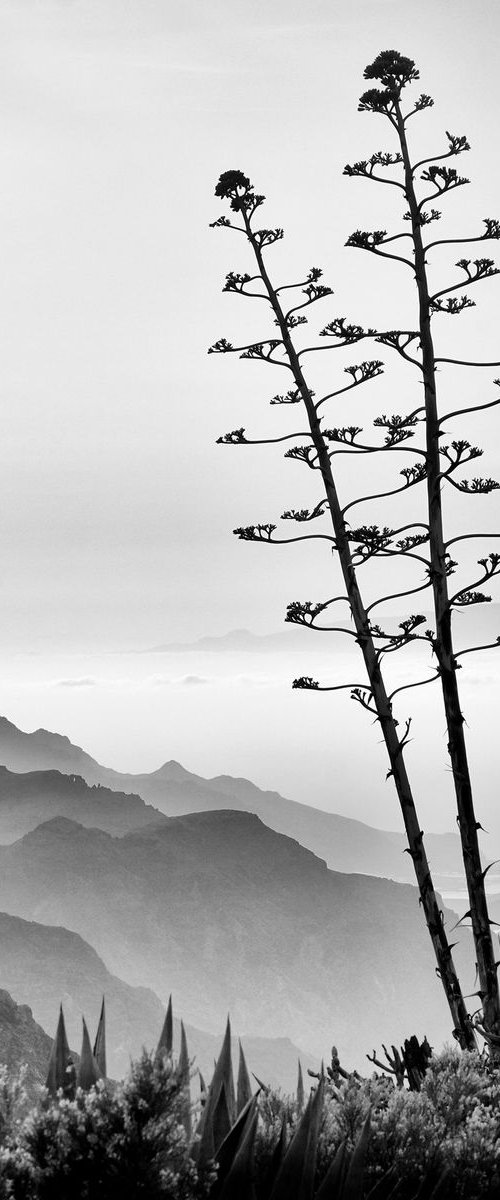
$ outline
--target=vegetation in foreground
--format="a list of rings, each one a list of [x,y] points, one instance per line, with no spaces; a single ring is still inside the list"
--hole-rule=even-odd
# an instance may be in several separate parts
[[[241,1074],[235,1090],[224,1046],[211,1085],[187,1111],[189,1088],[182,1065],[175,1064],[170,1053],[142,1056],[122,1084],[100,1079],[88,1089],[77,1087],[71,1099],[61,1087],[54,1097],[45,1088],[35,1106],[28,1099],[21,1080],[3,1068],[0,1077],[0,1196],[23,1200],[86,1200],[91,1197],[113,1200],[144,1196],[172,1200],[252,1200],[362,1200],[373,1198],[437,1197],[475,1200],[500,1194],[500,1071],[481,1054],[448,1049],[431,1059],[418,1091],[407,1090],[385,1074],[374,1074],[370,1080],[321,1074],[306,1103],[300,1081],[297,1095],[289,1098],[264,1086],[246,1101]]]

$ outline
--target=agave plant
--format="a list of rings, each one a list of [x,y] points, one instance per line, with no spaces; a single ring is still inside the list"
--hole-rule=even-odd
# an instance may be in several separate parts
[[[103,996],[101,1011],[95,1041],[92,1047],[85,1018],[82,1018],[82,1045],[79,1057],[70,1050],[66,1032],[63,1010],[61,1003],[58,1023],[50,1057],[46,1082],[46,1087],[50,1095],[56,1096],[61,1088],[66,1098],[73,1098],[77,1086],[87,1092],[101,1079],[106,1079],[106,1048],[105,1001]]]
[[[450,1194],[449,1172],[437,1175],[429,1172],[417,1191],[409,1194],[393,1166],[373,1186],[369,1183],[366,1166],[371,1120],[369,1112],[354,1144],[345,1139],[338,1147],[322,1178],[318,1180],[318,1146],[327,1095],[340,1097],[330,1068],[313,1076],[315,1084],[306,1099],[302,1069],[299,1061],[297,1090],[292,1106],[298,1120],[290,1137],[286,1114],[264,1163],[259,1152],[259,1129],[263,1124],[271,1088],[257,1077],[257,1091],[253,1092],[244,1052],[240,1041],[237,1085],[235,1089],[231,1052],[231,1029],[229,1017],[211,1082],[206,1088],[200,1072],[200,1099],[193,1105],[190,1091],[191,1067],[184,1025],[182,1021],[179,1057],[174,1061],[172,997],[170,997],[154,1060],[169,1059],[182,1087],[182,1102],[180,1114],[190,1155],[201,1177],[207,1179],[215,1167],[216,1175],[210,1189],[209,1200],[445,1200]],[[74,1096],[76,1087],[88,1092],[100,1080],[106,1078],[106,1045],[104,1000],[93,1048],[84,1018],[81,1056],[73,1055],[68,1045],[62,1005],[51,1054],[46,1085],[50,1095]],[[387,1071],[390,1066],[376,1063]]]
[[[198,1126],[194,1135],[192,1151],[200,1170],[208,1167],[212,1151],[217,1170],[217,1177],[210,1190],[210,1200],[390,1200],[444,1200],[449,1193],[448,1172],[428,1172],[417,1192],[408,1194],[405,1183],[397,1178],[395,1168],[390,1168],[372,1187],[367,1181],[366,1162],[370,1139],[370,1113],[352,1147],[343,1140],[322,1179],[317,1181],[318,1144],[328,1083],[322,1068],[317,1084],[305,1103],[302,1070],[299,1066],[296,1106],[299,1119],[291,1139],[287,1142],[287,1127],[284,1119],[263,1179],[257,1170],[256,1149],[260,1115],[259,1103],[263,1092],[271,1090],[261,1081],[255,1095],[248,1095],[242,1108],[238,1102],[235,1118],[222,1139],[221,1134],[234,1110],[234,1089],[231,1059],[231,1034],[229,1018],[223,1042]],[[240,1065],[238,1079],[249,1076],[240,1042]],[[244,1099],[238,1087],[238,1099]]]

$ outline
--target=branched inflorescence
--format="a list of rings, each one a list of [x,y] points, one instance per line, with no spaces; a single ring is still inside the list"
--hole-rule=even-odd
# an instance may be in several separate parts
[[[392,349],[418,370],[424,393],[426,444],[422,462],[401,472],[408,487],[422,480],[427,484],[427,532],[425,536],[429,554],[427,578],[433,594],[436,632],[425,631],[437,661],[437,675],[441,682],[448,733],[448,740],[469,898],[483,1016],[479,1027],[494,1057],[500,1058],[500,997],[479,850],[471,781],[464,736],[464,722],[457,685],[458,657],[453,650],[452,609],[488,602],[492,598],[479,590],[480,584],[498,574],[499,556],[493,554],[478,561],[483,571],[481,578],[461,588],[451,597],[448,592],[448,579],[459,565],[448,554],[448,547],[473,535],[465,534],[444,541],[441,493],[443,481],[466,495],[486,495],[500,486],[490,477],[453,478],[461,466],[481,456],[481,449],[460,438],[444,446],[440,440],[444,421],[498,404],[497,400],[456,410],[442,418],[438,416],[436,364],[447,363],[466,366],[497,365],[476,363],[456,358],[435,357],[432,318],[443,315],[458,316],[475,303],[462,289],[467,288],[500,273],[492,259],[460,257],[455,264],[462,278],[431,293],[428,284],[428,256],[433,247],[500,239],[500,222],[495,218],[485,218],[483,233],[459,238],[444,238],[424,244],[423,230],[443,215],[432,203],[470,182],[446,161],[470,150],[467,137],[446,131],[447,148],[440,153],[412,163],[408,141],[408,120],[433,102],[424,92],[409,111],[403,111],[403,90],[420,77],[414,61],[393,50],[382,52],[365,71],[365,79],[379,83],[361,95],[359,110],[386,117],[395,135],[400,171],[389,182],[402,188],[407,207],[402,216],[412,231],[389,237],[380,229],[371,234],[357,230],[346,244],[411,264],[417,289],[419,325],[416,332],[392,330],[379,333],[376,341]],[[385,246],[401,237],[411,240],[411,258],[385,253]],[[373,165],[368,159],[344,170],[350,176],[373,178]],[[398,541],[400,551],[414,556],[415,538],[411,535]],[[398,425],[393,425],[388,437],[398,437]],[[419,197],[417,180],[428,187]],[[402,428],[406,437],[412,428]]]
[[[396,151],[380,151],[345,168],[344,175],[397,187],[404,197],[404,232],[355,230],[346,245],[409,266],[418,286],[420,302],[416,329],[368,329],[344,316],[333,317],[319,331],[319,344],[294,343],[293,336],[303,339],[311,305],[331,297],[333,289],[321,282],[322,269],[314,267],[299,281],[273,286],[264,253],[283,237],[283,229],[254,229],[252,219],[264,200],[241,171],[226,171],[220,178],[215,194],[227,200],[238,224],[223,216],[212,224],[243,233],[254,257],[256,274],[229,272],[223,290],[265,301],[277,334],[237,347],[222,337],[210,349],[210,353],[230,353],[290,370],[292,386],[274,395],[269,403],[277,408],[302,403],[310,433],[286,449],[285,457],[311,468],[325,493],[311,503],[285,509],[280,520],[297,523],[301,535],[283,540],[272,522],[238,527],[234,532],[241,540],[281,544],[285,541],[327,540],[337,557],[345,591],[330,602],[293,601],[287,608],[286,622],[351,635],[359,645],[367,675],[366,683],[322,685],[306,674],[293,681],[295,690],[334,691],[346,690],[380,725],[402,811],[423,908],[453,1020],[455,1034],[463,1047],[472,1048],[475,1043],[471,1022],[463,1000],[423,844],[403,754],[409,739],[410,717],[399,733],[392,702],[399,692],[439,680],[448,691],[446,706],[454,778],[460,777],[457,732],[449,703],[458,664],[451,643],[451,610],[489,599],[478,588],[499,571],[500,556],[480,560],[482,576],[448,597],[447,581],[458,565],[449,555],[449,546],[460,537],[445,542],[439,532],[441,489],[445,481],[461,492],[484,494],[499,486],[489,478],[455,481],[456,469],[480,455],[480,449],[461,439],[441,445],[441,421],[432,410],[431,391],[435,398],[435,363],[430,335],[431,317],[440,314],[457,316],[475,303],[462,290],[476,283],[499,273],[489,258],[458,259],[461,282],[442,287],[430,296],[426,282],[426,254],[446,239],[422,245],[423,231],[442,216],[432,202],[469,182],[443,161],[470,149],[466,137],[447,132],[447,148],[442,154],[410,164],[406,132],[408,119],[432,106],[432,98],[423,92],[404,116],[400,105],[404,88],[420,78],[413,61],[395,51],[383,51],[365,71],[365,78],[382,86],[371,86],[360,98],[359,110],[384,116],[399,139]],[[363,429],[353,418],[323,426],[321,407],[383,374],[383,361],[369,358],[342,369],[350,381],[316,397],[302,366],[307,355],[344,349],[370,339],[394,352],[417,373],[424,386],[423,403],[407,414],[383,414],[372,421],[384,440],[374,446],[361,440]],[[401,484],[381,493],[358,497],[341,506],[332,464],[337,454],[409,453],[411,461],[399,471]],[[381,504],[386,498],[404,493],[425,482],[430,504],[424,518],[394,529],[367,516],[351,527],[346,515],[355,505]],[[421,574],[415,585],[376,599],[365,608],[358,583],[357,568],[398,555]],[[436,663],[432,676],[409,681],[389,693],[380,667],[384,657],[402,650],[418,640],[428,647]],[[399,602],[428,588],[436,599],[436,632],[426,627],[426,618],[417,612],[403,619],[392,633],[370,619],[373,609],[391,600]],[[348,601],[352,627],[326,626],[319,620],[335,601]],[[220,443],[235,445],[283,441],[303,434],[249,439],[243,426],[218,439]],[[486,217],[483,233],[457,241],[482,241],[500,238],[500,221]],[[500,1025],[486,1004],[484,1028],[500,1042]],[[485,992],[493,987],[483,950],[476,950]],[[328,521],[331,533],[310,534],[305,531],[311,521]],[[476,944],[490,934],[480,920],[475,929]],[[416,178],[428,186],[428,195],[415,197]],[[399,253],[399,245],[410,246],[409,257]],[[468,409],[458,409],[441,420],[449,420]],[[287,308],[281,301],[285,294],[292,296]],[[463,830],[467,819],[459,805]],[[425,431],[425,444],[415,435]],[[498,400],[471,408],[492,406]]]
[[[339,340],[345,345],[353,344],[364,339],[375,335],[376,331],[373,329],[364,330],[362,326],[347,322],[346,318],[342,317],[337,317],[320,331],[319,336],[335,338]]]

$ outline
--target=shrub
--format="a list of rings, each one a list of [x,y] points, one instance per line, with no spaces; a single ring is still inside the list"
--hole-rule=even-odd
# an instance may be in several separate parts
[[[476,1052],[462,1052],[449,1048],[431,1060],[420,1092],[411,1092],[395,1087],[391,1078],[376,1076],[360,1083],[351,1079],[330,1095],[326,1105],[321,1135],[318,1173],[324,1173],[338,1146],[345,1137],[352,1144],[360,1132],[367,1113],[371,1111],[371,1134],[367,1163],[367,1183],[375,1184],[385,1171],[392,1167],[410,1196],[426,1176],[438,1176],[448,1168],[450,1194],[458,1200],[478,1200],[492,1194],[491,1190],[500,1186],[500,1072]]]
[[[22,1200],[26,1197],[40,1200],[89,1200],[98,1196],[102,1200],[129,1200],[143,1196],[150,1200],[194,1200],[207,1194],[210,1177],[201,1182],[190,1156],[182,1121],[183,1089],[169,1058],[155,1062],[145,1052],[124,1083],[116,1085],[100,1082],[88,1092],[78,1089],[74,1100],[66,1099],[61,1093],[54,1099],[44,1096],[27,1117],[7,1133],[1,1154],[4,1194]]]
[[[449,1178],[441,1194],[457,1200],[482,1200],[500,1193],[500,1072],[480,1054],[449,1049],[432,1058],[419,1093],[396,1087],[391,1077],[379,1075],[363,1080],[351,1078],[336,1086],[326,1083],[324,1108],[318,1147],[316,1187],[321,1184],[340,1145],[345,1141],[351,1150],[357,1142],[368,1114],[371,1118],[371,1130],[365,1170],[364,1195],[392,1168],[401,1189],[400,1195],[415,1196],[423,1182],[437,1181],[446,1169]],[[265,1179],[283,1122],[289,1143],[298,1119],[296,1106],[278,1093],[271,1093],[261,1106],[261,1119],[256,1147],[257,1183]]]
[[[155,1060],[145,1052],[121,1085],[100,1082],[88,1092],[78,1090],[75,1098],[42,1096],[32,1109],[22,1083],[0,1068],[0,1200],[131,1200],[143,1196],[150,1200],[201,1200],[209,1195],[216,1170],[196,1171],[183,1123],[186,1100],[183,1082],[168,1056]],[[448,1049],[431,1060],[419,1093],[396,1087],[392,1079],[379,1074],[363,1081],[352,1077],[337,1084],[325,1081],[325,1098],[317,1153],[316,1188],[320,1185],[343,1141],[351,1151],[356,1144],[369,1112],[371,1128],[363,1186],[355,1200],[361,1200],[391,1167],[400,1188],[399,1196],[415,1196],[422,1182],[438,1179],[446,1169],[449,1177],[440,1194],[441,1200],[482,1200],[500,1194],[500,1070],[479,1054]],[[259,1120],[252,1170],[258,1200],[268,1196],[269,1184],[301,1118],[296,1100],[269,1090],[259,1096]]]

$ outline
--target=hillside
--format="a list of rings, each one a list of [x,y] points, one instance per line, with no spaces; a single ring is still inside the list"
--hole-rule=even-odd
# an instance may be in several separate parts
[[[2,981],[22,1007],[18,1007],[0,991],[0,1060],[14,1066],[27,1060],[33,1082],[44,1082],[60,1005],[62,1001],[70,1045],[80,1050],[83,1014],[92,1033],[96,1027],[103,994],[106,998],[108,1067],[111,1077],[119,1078],[126,1072],[131,1058],[139,1056],[142,1048],[155,1049],[166,1012],[157,996],[146,987],[133,987],[108,971],[102,960],[82,937],[61,927],[26,921],[0,912],[0,954]],[[242,1040],[250,1069],[273,1085],[292,1091],[296,1086],[298,1048],[284,1037],[273,1040],[260,1037]],[[224,1027],[222,1022],[216,1033],[205,1032],[186,1023],[189,1054],[207,1078],[211,1077],[214,1058],[218,1056]],[[179,1050],[181,1009],[177,1008],[174,994],[174,1051]],[[31,1027],[28,1002],[32,1005],[34,1015],[44,1028]],[[303,1069],[319,1065],[306,1053],[302,1055]],[[238,1048],[235,1036],[233,1054],[236,1067]]]
[[[449,1019],[415,889],[381,879],[336,873],[296,842],[268,829],[255,815],[224,811],[180,817],[116,838],[98,830],[85,828],[61,818],[44,824],[11,846],[0,847],[0,907],[30,920],[66,926],[91,941],[110,969],[134,985],[147,985],[164,999],[172,990],[178,1012],[191,1023],[219,1035],[229,1008],[235,1029],[250,1036],[287,1037],[321,1057],[335,1041],[347,1065],[365,1066],[365,1051],[373,1049],[373,1041],[396,1041],[415,1032],[438,1045],[450,1035]],[[469,970],[463,979],[465,992],[473,990]],[[75,988],[79,1006],[86,1003]],[[448,913],[450,927],[456,919]]]
[[[3,987],[0,991],[0,1063],[8,1066],[10,1072],[16,1073],[22,1065],[26,1067],[25,1086],[30,1095],[34,1095],[40,1086],[45,1083],[52,1044],[52,1040],[41,1026],[35,1021],[31,1008],[25,1004],[17,1004],[8,992]]]
[[[82,1024],[80,1019],[85,1016],[91,1030],[96,1026],[103,994],[106,998],[108,1022],[108,1057],[110,1074],[119,1077],[127,1068],[130,1056],[139,1054],[142,1046],[155,1044],[163,1021],[164,1009],[157,996],[148,988],[132,987],[108,971],[98,954],[82,937],[59,926],[22,920],[5,912],[0,912],[0,954],[2,983],[18,1003],[31,1005],[35,1018],[52,1038],[56,1028],[59,1005],[63,1004],[70,1045],[80,1050]]]

